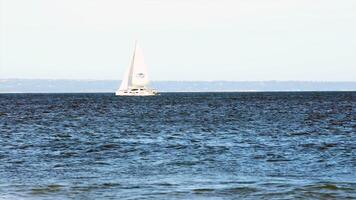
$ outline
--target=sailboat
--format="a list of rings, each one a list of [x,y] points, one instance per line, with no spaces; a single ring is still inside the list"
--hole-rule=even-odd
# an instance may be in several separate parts
[[[157,91],[156,91],[152,89],[148,88],[149,79],[148,78],[147,67],[145,64],[142,50],[139,46],[137,41],[136,40],[134,51],[130,65],[126,70],[120,86],[116,93],[117,96],[153,96],[157,94]]]

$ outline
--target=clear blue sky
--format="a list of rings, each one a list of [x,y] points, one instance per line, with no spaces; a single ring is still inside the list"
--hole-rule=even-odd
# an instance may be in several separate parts
[[[54,78],[77,79],[121,79],[124,71],[129,62],[135,38],[139,40],[148,65],[151,79],[156,80],[230,80],[234,81],[255,80],[303,80],[326,81],[356,81],[356,0],[171,0],[0,0],[0,13],[1,17],[0,32],[0,78]]]

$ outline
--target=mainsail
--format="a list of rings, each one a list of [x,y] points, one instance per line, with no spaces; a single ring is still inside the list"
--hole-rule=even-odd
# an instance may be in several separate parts
[[[149,82],[148,78],[147,67],[144,62],[144,59],[142,51],[137,42],[135,44],[135,48],[133,56],[130,65],[126,71],[121,84],[119,90],[126,90],[132,87],[142,87],[146,86]]]
[[[142,87],[146,86],[149,82],[147,70],[147,67],[144,61],[143,53],[136,41],[134,56],[133,54],[132,68],[131,83],[134,86]]]

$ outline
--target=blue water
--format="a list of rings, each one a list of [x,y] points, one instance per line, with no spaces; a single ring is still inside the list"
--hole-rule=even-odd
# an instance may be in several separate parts
[[[167,93],[154,97],[117,97],[112,94],[0,94],[0,199],[259,199],[356,199],[356,93],[348,92],[307,92],[285,93]]]

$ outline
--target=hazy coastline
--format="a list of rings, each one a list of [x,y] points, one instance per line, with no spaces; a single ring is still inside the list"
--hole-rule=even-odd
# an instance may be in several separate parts
[[[150,85],[154,88],[161,92],[253,92],[276,91],[356,91],[356,82],[349,81],[341,82],[302,81],[152,81]],[[101,93],[114,92],[120,84],[120,81],[116,80],[87,80],[43,79],[0,79],[0,93],[97,93],[95,92]]]

